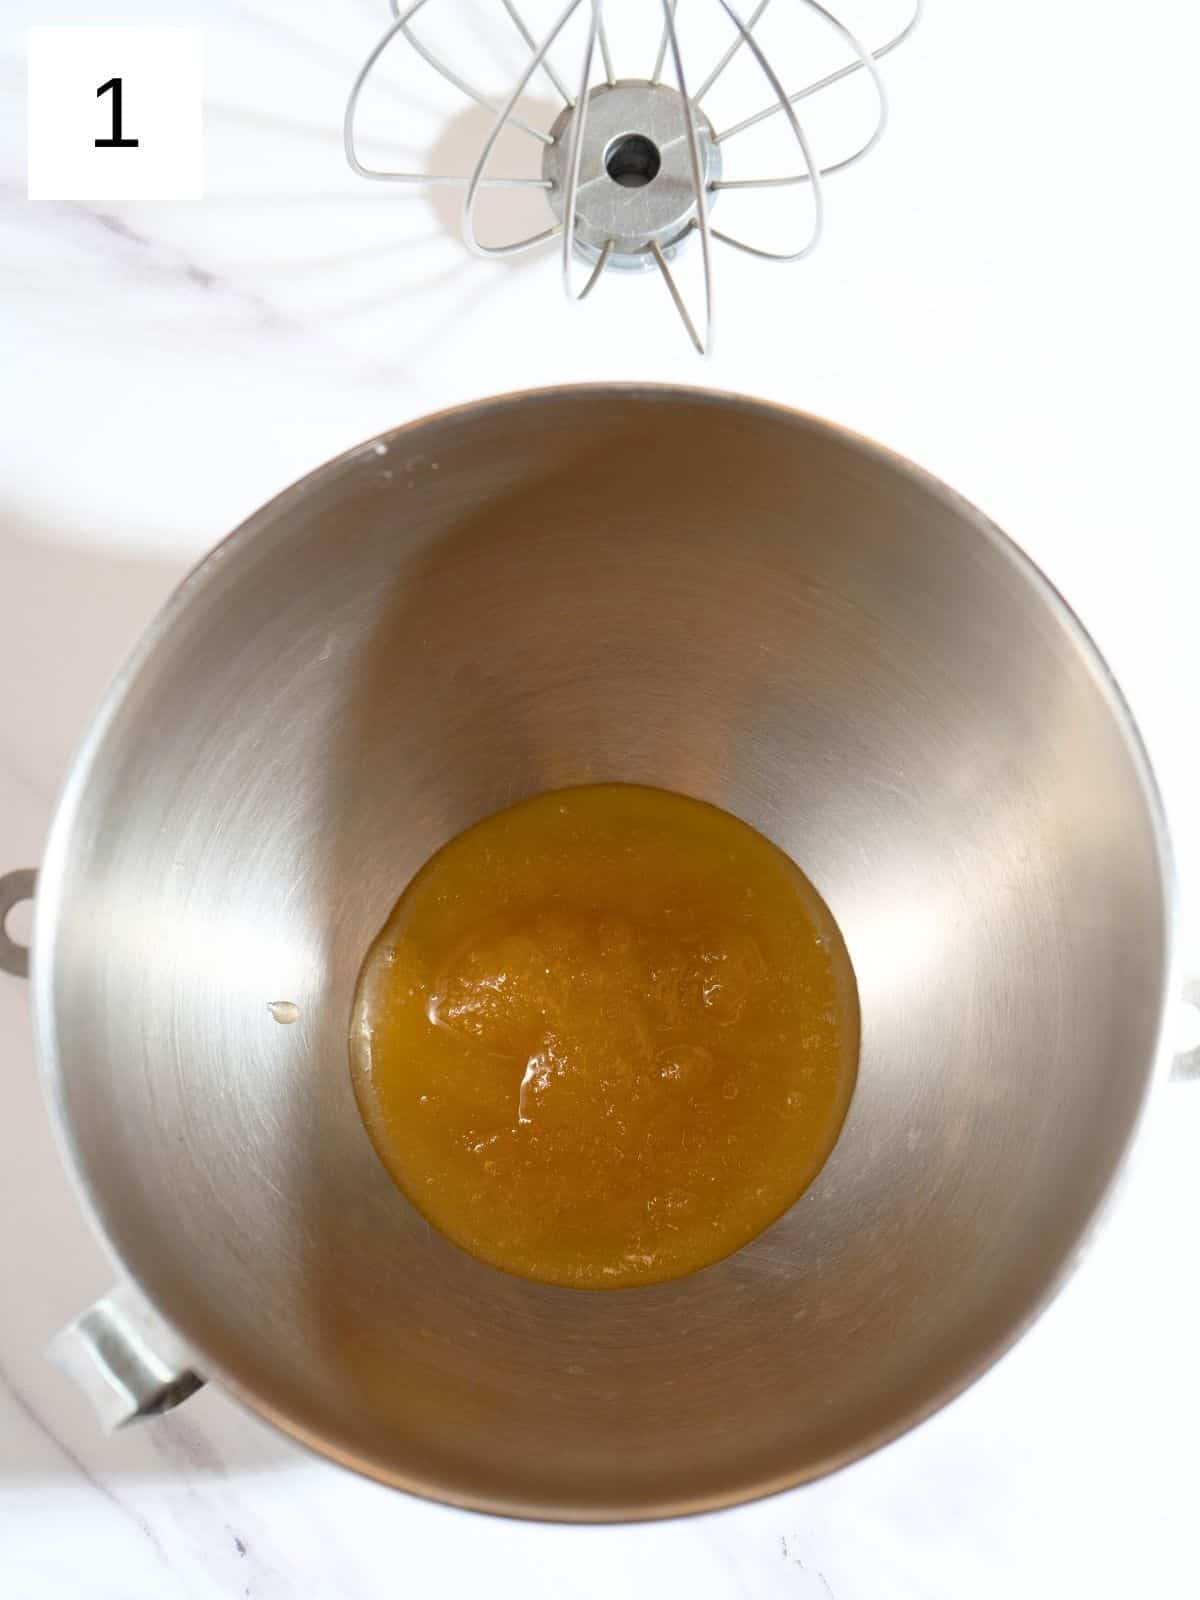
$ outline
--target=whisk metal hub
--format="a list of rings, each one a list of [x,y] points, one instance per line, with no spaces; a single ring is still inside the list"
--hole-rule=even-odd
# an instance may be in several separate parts
[[[652,247],[656,244],[667,258],[676,251],[698,220],[698,201],[692,172],[687,119],[688,105],[677,89],[663,83],[629,79],[597,86],[589,93],[584,121],[575,214],[576,253],[594,264],[609,247],[608,266],[636,270],[658,268]],[[543,176],[551,185],[546,198],[561,225],[570,185],[567,170],[580,110],[570,105],[561,112],[550,130],[554,143],[544,151]],[[697,132],[706,187],[710,188],[721,176],[721,158],[712,122],[693,104],[690,113]]]

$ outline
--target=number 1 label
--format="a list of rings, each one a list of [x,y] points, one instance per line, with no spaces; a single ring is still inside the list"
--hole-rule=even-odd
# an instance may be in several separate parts
[[[28,193],[31,200],[93,202],[201,200],[204,192],[204,33],[199,28],[168,26],[83,26],[32,26],[28,33]]]
[[[123,108],[123,86],[121,77],[113,77],[95,91],[99,99],[111,90],[112,94],[112,132],[108,138],[97,138],[94,142],[96,148],[138,148],[139,140],[124,138],[122,132]]]

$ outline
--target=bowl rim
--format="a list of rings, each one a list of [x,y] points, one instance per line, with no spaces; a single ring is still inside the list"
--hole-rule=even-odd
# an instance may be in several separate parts
[[[175,588],[112,679],[75,750],[59,795],[38,879],[31,954],[35,1048],[42,1087],[58,1147],[83,1211],[113,1265],[195,1352],[199,1369],[244,1407],[323,1460],[329,1460],[382,1484],[451,1508],[519,1520],[600,1525],[655,1521],[728,1510],[814,1482],[864,1459],[906,1435],[962,1394],[1014,1347],[1057,1296],[1086,1253],[1128,1178],[1132,1151],[1144,1129],[1148,1109],[1168,1076],[1171,1059],[1166,1037],[1170,997],[1179,991],[1177,878],[1165,808],[1144,741],[1128,703],[1098,646],[1064,596],[1029,555],[976,505],[914,462],[855,430],[794,407],[728,390],[686,385],[621,381],[558,385],[487,396],[437,410],[373,436],[327,460],[261,505],[207,552]],[[1115,1167],[1077,1238],[1024,1313],[948,1382],[854,1444],[802,1467],[752,1481],[732,1482],[717,1493],[602,1506],[531,1501],[502,1495],[473,1495],[333,1444],[257,1395],[213,1361],[123,1259],[106,1230],[104,1206],[77,1147],[63,1099],[64,1070],[56,1033],[54,957],[75,817],[107,733],[133,684],[181,613],[231,558],[319,490],[428,431],[486,415],[600,400],[705,407],[783,424],[839,441],[946,505],[1002,555],[1042,599],[1073,640],[1123,739],[1143,796],[1160,874],[1163,953],[1157,1034],[1143,1087]]]

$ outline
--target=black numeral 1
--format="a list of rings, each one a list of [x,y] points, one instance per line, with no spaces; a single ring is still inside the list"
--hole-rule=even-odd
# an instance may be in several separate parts
[[[139,145],[139,140],[122,137],[122,79],[117,77],[109,80],[96,90],[98,99],[111,90],[113,95],[112,116],[112,132],[108,138],[97,138],[94,142],[97,148],[133,148]]]

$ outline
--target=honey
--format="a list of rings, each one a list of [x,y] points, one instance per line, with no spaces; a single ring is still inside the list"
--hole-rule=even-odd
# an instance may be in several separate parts
[[[711,1264],[748,1242],[793,1204],[819,1171],[836,1142],[852,1094],[858,1054],[858,1005],[851,963],[831,914],[799,868],[766,838],[727,812],[675,793],[629,785],[598,785],[545,793],[481,821],[445,846],[411,881],[363,965],[352,1024],[351,1063],[357,1101],[374,1145],[395,1182],[434,1227],[483,1261],[530,1279],[582,1288],[621,1288],[669,1280]]]

